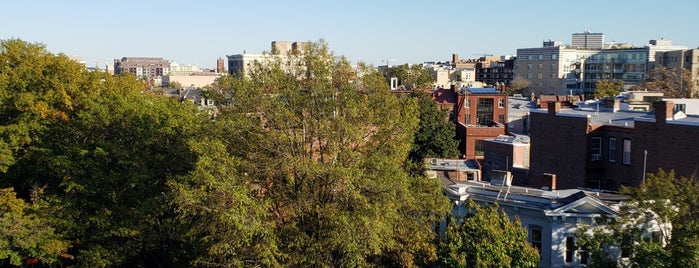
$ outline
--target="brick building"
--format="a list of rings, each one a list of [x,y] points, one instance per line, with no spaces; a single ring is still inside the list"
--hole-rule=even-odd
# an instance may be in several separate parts
[[[678,176],[693,176],[699,168],[699,140],[691,138],[699,136],[699,116],[688,115],[676,110],[674,103],[663,101],[654,103],[655,112],[651,113],[632,111],[621,111],[614,108],[583,108],[562,110],[559,103],[550,103],[547,110],[531,111],[531,148],[529,178],[528,185],[541,188],[541,178],[544,173],[555,174],[558,178],[558,188],[565,189],[583,187],[613,190],[618,190],[621,185],[637,186],[643,181],[644,171],[655,172],[660,168],[667,170],[674,169]]]
[[[464,88],[459,93],[455,109],[454,118],[456,124],[457,138],[461,141],[459,147],[461,152],[466,159],[483,159],[484,151],[484,140],[490,138],[505,134],[506,130],[508,100],[506,95],[493,88]]]
[[[124,57],[121,59],[114,59],[114,68],[115,74],[132,73],[138,77],[157,78],[168,75],[170,71],[170,61],[164,59],[159,57]]]
[[[484,83],[488,85],[496,85],[509,87],[514,75],[514,67],[515,57],[480,57],[476,64],[476,80]]]

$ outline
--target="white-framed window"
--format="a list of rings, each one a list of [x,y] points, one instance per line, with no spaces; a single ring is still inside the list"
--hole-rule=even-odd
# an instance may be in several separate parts
[[[622,163],[625,164],[631,164],[631,140],[627,139],[624,139],[623,142],[623,150]]]
[[[505,104],[504,106],[504,99],[500,98],[499,100],[498,98],[498,107],[500,108],[504,108]]]
[[[591,155],[591,159],[592,161],[596,161],[601,160],[602,150],[602,141],[601,137],[592,137],[591,140],[590,151]]]
[[[609,138],[608,149],[608,158],[609,162],[615,163],[616,161],[616,155],[617,139],[612,137]]]

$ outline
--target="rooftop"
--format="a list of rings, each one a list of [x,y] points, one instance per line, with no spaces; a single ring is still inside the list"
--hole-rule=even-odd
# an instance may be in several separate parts
[[[485,181],[469,181],[455,182],[442,180],[444,190],[449,196],[458,197],[462,201],[468,199],[492,202],[508,203],[512,205],[523,207],[527,207],[544,210],[554,210],[584,198],[588,197],[601,203],[608,206],[613,205],[625,200],[629,200],[628,196],[618,194],[611,192],[595,191],[584,189],[545,190],[527,187],[500,185],[495,185]]]
[[[581,103],[579,108],[565,109],[561,109],[558,115],[576,117],[587,117],[591,119],[591,124],[596,125],[608,125],[628,127],[634,127],[634,121],[655,122],[655,117],[654,112],[648,112],[624,110],[613,111],[608,108],[599,107],[594,103],[591,102],[587,104]],[[676,124],[695,125],[699,126],[699,115],[687,115],[680,113],[675,115],[675,119],[666,121],[669,124]],[[540,113],[547,113],[547,109],[532,109],[531,112]]]

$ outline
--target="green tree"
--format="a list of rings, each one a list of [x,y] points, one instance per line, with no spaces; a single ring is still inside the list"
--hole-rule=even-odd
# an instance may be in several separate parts
[[[414,100],[392,96],[382,75],[368,66],[360,63],[355,71],[346,60],[332,55],[324,42],[312,43],[307,53],[255,67],[248,78],[234,78],[222,80],[223,95],[231,96],[231,104],[217,119],[214,134],[219,140],[225,140],[231,156],[241,160],[237,171],[246,175],[251,187],[257,188],[269,205],[277,244],[276,260],[290,266],[334,266],[345,267],[370,266],[390,263],[407,266],[428,262],[435,259],[434,234],[429,226],[449,209],[437,182],[409,176],[403,169],[417,125],[417,106]]]
[[[623,82],[619,80],[598,80],[595,85],[596,88],[594,94],[594,98],[599,99],[607,97],[613,97],[619,95],[619,94],[623,88]]]
[[[699,231],[699,181],[695,177],[689,178],[683,177],[677,178],[673,170],[666,172],[660,168],[657,173],[648,173],[644,183],[638,188],[622,188],[622,192],[630,195],[642,205],[650,209],[658,214],[661,222],[670,222],[672,226],[672,235],[668,248],[671,263],[664,265],[674,267],[699,267]]]
[[[470,213],[462,218],[453,218],[448,227],[439,245],[439,261],[441,267],[534,267],[538,266],[539,252],[527,242],[527,232],[522,227],[518,218],[512,222],[504,212],[499,212],[497,205],[491,206],[480,206],[471,201],[467,205]]]
[[[22,265],[24,260],[28,258],[36,258],[40,260],[42,264],[51,265],[59,262],[59,255],[68,249],[69,242],[60,236],[50,222],[40,216],[47,208],[44,201],[39,200],[37,195],[34,203],[28,203],[21,199],[16,197],[13,188],[0,189],[0,265],[3,266],[9,265],[18,266]]]
[[[180,83],[176,81],[170,81],[168,84],[168,88],[178,89],[182,89],[184,88],[181,83]]]
[[[435,81],[434,77],[427,68],[421,64],[415,64],[413,65],[406,64],[402,65],[397,65],[389,67],[386,73],[386,80],[394,77],[398,78],[399,86],[402,86],[406,89],[410,90],[415,88],[419,88],[432,87]]]
[[[197,115],[195,107],[187,103],[182,104],[171,98],[154,97],[140,93],[138,81],[129,76],[114,79],[105,78],[104,91],[97,96],[86,99],[72,119],[52,127],[43,137],[39,147],[44,149],[33,152],[32,157],[17,165],[18,170],[34,166],[39,172],[33,180],[41,185],[48,185],[47,194],[53,194],[57,200],[54,217],[62,220],[66,235],[73,242],[71,251],[80,265],[94,267],[124,265],[167,266],[177,256],[178,244],[171,234],[178,231],[168,200],[166,181],[191,171],[195,156],[187,143],[187,139],[196,139],[198,128],[206,123],[207,117]]]
[[[424,163],[424,158],[436,157],[437,158],[457,158],[459,155],[458,147],[459,141],[455,139],[456,131],[455,124],[449,120],[449,115],[444,111],[438,109],[436,104],[429,94],[424,92],[415,91],[410,95],[417,99],[419,110],[419,121],[418,128],[414,135],[413,140],[412,147],[409,153],[409,157],[414,166],[421,167]],[[415,172],[420,172],[419,167]]]
[[[269,204],[251,183],[248,176],[238,171],[240,161],[227,153],[225,145],[219,140],[205,138],[200,141],[192,141],[191,146],[199,156],[194,169],[188,174],[172,180],[168,183],[173,189],[173,203],[177,212],[178,221],[186,227],[183,235],[184,241],[189,241],[190,251],[194,256],[191,264],[197,266],[223,266],[234,267],[257,266],[280,266],[276,259],[277,247],[273,232],[274,222],[272,217],[267,213],[270,208]]]
[[[622,206],[618,217],[608,219],[606,227],[584,228],[578,231],[578,243],[581,249],[591,253],[592,267],[608,267],[612,264],[616,265],[615,257],[605,250],[612,246],[618,246],[621,250],[622,256],[628,256],[630,266],[635,267],[699,267],[699,243],[696,242],[699,237],[699,230],[697,220],[699,215],[696,211],[699,207],[699,182],[693,178],[676,178],[673,171],[666,172],[661,169],[654,173],[648,173],[644,182],[639,188],[629,187],[622,187],[622,193],[630,195],[632,199]],[[672,224],[672,235],[668,242],[668,234],[661,232],[662,236],[649,235],[646,228],[651,221],[659,225]]]
[[[167,266],[185,254],[178,254],[180,242],[174,241],[171,235],[178,227],[168,201],[167,180],[188,173],[193,167],[194,157],[187,140],[196,138],[199,128],[208,122],[208,117],[198,115],[194,105],[181,104],[173,99],[155,97],[143,89],[143,83],[132,75],[112,76],[102,72],[87,72],[83,66],[62,55],[54,55],[46,51],[44,45],[27,43],[20,40],[1,41],[0,62],[0,113],[4,119],[0,124],[1,187],[13,187],[18,196],[33,206],[32,189],[43,189],[42,201],[47,208],[36,214],[40,223],[50,223],[57,235],[69,243],[68,251],[79,265],[95,267],[124,265]],[[52,259],[43,255],[41,261],[47,263]],[[14,202],[4,195],[5,202]]]

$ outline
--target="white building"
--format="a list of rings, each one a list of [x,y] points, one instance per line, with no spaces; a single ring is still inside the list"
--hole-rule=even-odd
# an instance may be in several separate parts
[[[191,75],[198,72],[201,72],[200,68],[197,67],[197,65],[189,65],[191,64],[183,65],[179,64],[176,62],[172,62],[170,65],[170,70],[169,75],[176,76],[184,76]]]
[[[455,182],[444,177],[440,177],[444,191],[453,204],[452,215],[459,217],[465,216],[468,209],[464,205],[469,199],[481,205],[490,205],[497,203],[500,209],[504,212],[513,220],[517,217],[528,233],[528,241],[539,250],[541,256],[539,267],[584,267],[590,262],[587,254],[575,249],[576,236],[578,229],[584,226],[604,227],[604,218],[614,218],[620,216],[620,205],[630,198],[615,193],[599,192],[576,189],[555,190],[555,175],[550,176],[542,179],[547,180],[550,188],[545,189],[511,186],[511,178],[508,172],[500,172],[501,178],[491,179],[492,183],[485,181],[463,181]],[[644,233],[649,237],[658,237],[664,241],[669,241],[671,227],[658,225],[656,221],[651,220],[644,227]],[[612,249],[612,255],[622,262],[619,250]]]

